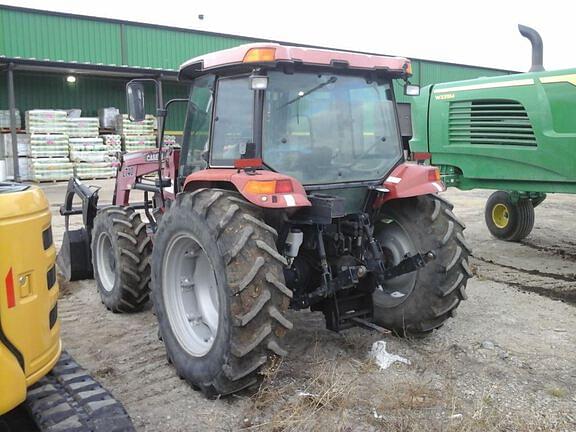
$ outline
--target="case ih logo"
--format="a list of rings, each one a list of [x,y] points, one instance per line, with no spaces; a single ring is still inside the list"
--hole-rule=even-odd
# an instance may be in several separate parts
[[[155,153],[151,153],[147,154],[145,158],[147,162],[153,162],[158,161],[158,157],[159,153],[157,152],[153,152]],[[165,152],[162,152],[162,157],[164,160],[165,156]]]

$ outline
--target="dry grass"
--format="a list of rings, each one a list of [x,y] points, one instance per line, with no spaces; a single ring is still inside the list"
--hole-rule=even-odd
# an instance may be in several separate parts
[[[308,370],[290,374],[283,363],[270,372],[257,393],[252,397],[249,413],[244,423],[244,430],[284,432],[301,431],[373,431],[408,432],[424,431],[429,432],[493,432],[508,431],[521,432],[550,430],[544,422],[532,417],[528,419],[518,413],[505,413],[498,404],[494,403],[493,389],[489,389],[471,401],[465,401],[451,385],[445,382],[441,385],[423,380],[421,376],[403,365],[381,372],[370,360],[361,361],[348,358],[327,359],[314,353]]]
[[[344,373],[338,362],[323,362],[312,368],[310,376],[300,383],[296,382],[279,383],[277,377],[269,377],[252,399],[252,407],[254,411],[269,414],[269,419],[262,421],[257,421],[247,429],[256,430],[290,431],[345,430],[341,422],[347,423],[347,412],[355,403],[358,389],[356,383],[358,375]]]

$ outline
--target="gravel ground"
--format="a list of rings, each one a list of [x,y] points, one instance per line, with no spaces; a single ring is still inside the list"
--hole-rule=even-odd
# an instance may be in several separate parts
[[[489,193],[485,191],[463,192],[452,190],[444,195],[455,204],[455,212],[467,225],[466,236],[475,253],[471,262],[475,275],[468,285],[469,299],[460,306],[457,316],[426,339],[404,340],[355,328],[336,334],[325,329],[322,314],[293,312],[289,316],[294,322],[294,328],[286,337],[289,354],[258,390],[220,400],[207,400],[178,378],[166,360],[162,343],[157,340],[155,318],[150,310],[131,315],[112,314],[102,307],[93,280],[64,284],[59,308],[63,326],[62,336],[66,349],[125,405],[139,431],[314,430],[368,431],[382,430],[401,431],[576,430],[576,308],[576,237],[573,220],[576,195],[551,195],[536,211],[536,227],[526,241],[514,245],[492,239],[484,225],[483,206]],[[407,358],[410,365],[397,363],[382,371],[368,357],[372,343],[385,339],[389,351]],[[61,240],[64,223],[56,211],[63,198],[65,185],[57,184],[44,187],[54,209],[54,239]],[[110,202],[112,181],[102,182],[101,202]]]

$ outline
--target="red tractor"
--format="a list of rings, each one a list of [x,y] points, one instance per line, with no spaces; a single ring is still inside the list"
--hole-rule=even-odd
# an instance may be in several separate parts
[[[293,326],[286,314],[287,309],[323,311],[328,329],[338,331],[354,326],[389,329],[401,336],[426,334],[443,325],[465,297],[470,250],[463,238],[464,225],[451,213],[452,206],[436,194],[445,190],[436,168],[404,162],[392,81],[410,77],[410,62],[406,59],[268,44],[250,44],[192,59],[181,66],[179,78],[191,84],[182,148],[162,149],[162,132],[158,149],[122,155],[112,207],[97,207],[98,191],[71,179],[62,215],[83,214],[86,228],[66,232],[59,264],[70,279],[90,277],[93,273],[104,305],[114,312],[140,311],[151,297],[168,357],[181,377],[208,395],[231,394],[254,384],[269,361],[286,354],[281,339]],[[136,79],[127,85],[129,112],[134,121],[144,118],[143,84]],[[130,204],[130,190],[144,190],[144,203]],[[74,194],[82,196],[83,208],[71,207]],[[161,126],[171,101],[158,109]],[[137,209],[143,209],[148,223],[144,223]],[[157,172],[156,181],[143,177]]]

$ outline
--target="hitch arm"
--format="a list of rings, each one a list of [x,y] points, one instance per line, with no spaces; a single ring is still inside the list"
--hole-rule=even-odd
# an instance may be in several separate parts
[[[372,234],[369,219],[367,215],[363,215],[361,219],[363,229],[368,240],[370,250],[372,254],[373,258],[367,263],[370,270],[376,273],[379,282],[394,278],[401,275],[412,272],[420,268],[424,267],[427,263],[436,258],[434,251],[429,251],[424,254],[418,253],[412,256],[408,256],[394,266],[386,268],[384,264],[384,255],[382,249]]]
[[[383,278],[386,280],[391,279],[404,274],[412,272],[420,268],[425,267],[427,263],[435,259],[437,257],[433,251],[429,251],[423,255],[419,253],[415,254],[416,255],[406,257],[396,265],[392,267],[386,269],[383,274]]]

